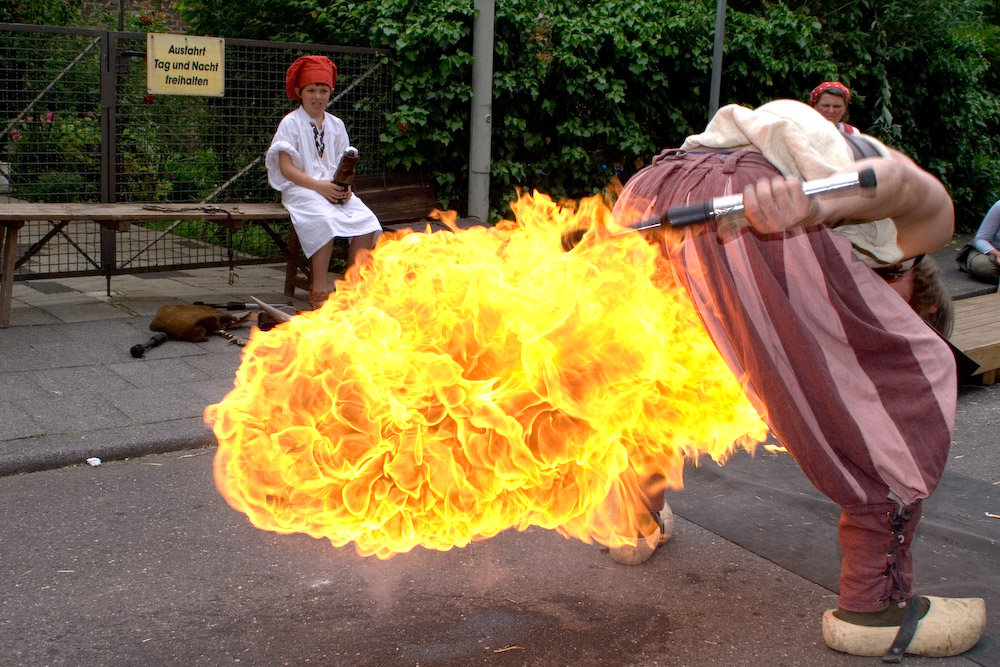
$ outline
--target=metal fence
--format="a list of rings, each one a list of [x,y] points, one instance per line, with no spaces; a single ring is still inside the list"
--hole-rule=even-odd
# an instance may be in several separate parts
[[[263,157],[280,118],[295,106],[284,95],[284,72],[296,57],[309,53],[327,54],[338,66],[338,79],[329,110],[344,120],[352,141],[362,154],[359,171],[384,171],[379,138],[391,109],[392,85],[388,64],[391,52],[385,50],[225,39],[225,94],[221,97],[146,94],[146,34],[0,23],[0,207],[11,201],[46,202],[247,202],[278,201],[278,196],[267,183]],[[54,224],[30,223],[21,230],[15,279],[80,275],[101,275],[276,261],[280,257],[276,246],[256,224],[233,232],[209,222],[174,222],[133,224],[130,233],[103,230],[96,223],[72,223],[55,232]]]

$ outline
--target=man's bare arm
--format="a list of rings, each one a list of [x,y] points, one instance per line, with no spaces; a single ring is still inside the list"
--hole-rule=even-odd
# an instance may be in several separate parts
[[[838,173],[856,172],[868,167],[875,169],[878,186],[874,198],[856,195],[820,200],[811,200],[803,195],[800,181],[779,177],[762,180],[745,188],[743,196],[747,219],[754,228],[763,233],[773,233],[797,226],[813,224],[828,224],[845,220],[865,221],[891,218],[896,225],[899,247],[907,258],[937,250],[951,240],[954,229],[954,210],[950,196],[940,180],[918,167],[908,156],[893,150],[890,158],[870,158],[858,162]]]

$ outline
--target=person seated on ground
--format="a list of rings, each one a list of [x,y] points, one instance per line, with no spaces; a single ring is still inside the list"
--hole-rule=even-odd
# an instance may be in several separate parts
[[[269,184],[281,193],[282,204],[287,209],[304,253],[310,261],[311,281],[308,300],[313,309],[319,308],[329,296],[328,273],[334,237],[350,237],[348,266],[353,265],[360,251],[372,248],[382,228],[376,216],[349,188],[331,182],[350,141],[344,122],[326,111],[338,72],[334,63],[324,56],[309,55],[298,58],[286,71],[285,91],[291,100],[301,100],[301,105],[281,120],[265,157]]]
[[[810,106],[814,107],[821,115],[832,123],[841,131],[850,134],[860,134],[859,129],[845,122],[850,119],[848,107],[851,97],[850,90],[841,83],[832,81],[822,83],[811,91],[810,98]]]
[[[956,411],[956,364],[948,345],[870,265],[857,259],[857,249],[839,227],[864,225],[870,230],[855,237],[878,240],[865,248],[874,264],[912,272],[911,262],[950,241],[955,218],[950,197],[941,182],[904,155],[869,138],[881,157],[855,159],[843,135],[811,107],[791,100],[776,100],[754,110],[732,105],[720,109],[703,133],[688,137],[679,149],[667,150],[629,180],[614,207],[615,220],[625,224],[662,216],[669,208],[742,191],[747,225],[722,231],[716,221],[664,233],[659,243],[690,295],[712,339],[774,435],[784,445],[813,485],[842,508],[838,531],[842,554],[838,607],[823,614],[823,637],[829,648],[852,654],[901,658],[903,651],[928,656],[957,655],[975,646],[985,628],[985,603],[981,598],[959,599],[915,595],[912,545],[923,502],[936,488],[946,463]],[[821,199],[805,197],[800,182],[863,169],[874,169],[878,186],[870,196],[853,195]]]
[[[964,248],[959,257],[959,266],[981,282],[996,284],[1000,281],[1000,201],[997,201],[989,210],[983,220],[969,248]]]

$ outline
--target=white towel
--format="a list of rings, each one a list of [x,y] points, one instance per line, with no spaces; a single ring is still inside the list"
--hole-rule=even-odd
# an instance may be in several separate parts
[[[758,149],[784,176],[809,180],[826,177],[854,162],[852,152],[836,127],[810,106],[794,100],[776,100],[753,109],[731,104],[720,108],[702,133],[689,136],[680,147],[686,151]],[[904,256],[898,245],[895,225],[890,218],[875,221],[839,225],[835,230],[848,237],[855,249],[855,256],[871,266],[891,265],[900,262]],[[889,151],[880,141],[865,135],[881,156],[889,156]]]

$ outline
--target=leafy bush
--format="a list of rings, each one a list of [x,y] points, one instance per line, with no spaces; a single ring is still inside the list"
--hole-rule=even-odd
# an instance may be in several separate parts
[[[55,201],[60,202],[79,201],[80,194],[85,188],[84,178],[81,174],[73,172],[47,172],[40,175],[23,189],[23,196],[30,201]]]
[[[988,0],[867,0],[837,5],[820,0],[790,0],[786,3],[799,12],[815,17],[823,27],[818,37],[829,47],[832,67],[824,72],[824,78],[838,77],[852,88],[851,123],[912,156],[947,185],[955,201],[958,228],[968,231],[975,228],[990,205],[1000,197],[1000,19],[996,4]]]
[[[8,136],[6,157],[10,160],[10,186],[17,195],[33,201],[85,201],[99,194],[100,136],[99,121],[91,114],[68,110],[64,112],[47,111],[26,116],[12,128]]]
[[[39,25],[74,25],[79,19],[82,0],[67,0],[49,1],[27,0],[10,0],[0,4],[0,22],[21,23]]]
[[[168,199],[175,201],[185,201],[200,200],[211,191],[220,178],[220,165],[214,151],[210,148],[201,148],[188,155],[173,154],[167,157],[165,165],[171,187],[171,193]]]
[[[577,197],[600,189],[614,173],[627,177],[657,150],[674,145],[706,123],[716,3],[709,0],[576,2],[571,0],[498,0],[496,4],[491,199],[494,216],[502,215],[517,187],[539,188],[557,196]],[[854,89],[853,123],[907,152],[943,179],[955,197],[960,224],[970,226],[1000,194],[1000,97],[1000,43],[996,8],[985,0],[862,0],[848,4],[816,0],[770,2],[738,0],[729,3],[721,103],[755,105],[780,96],[806,100],[809,92],[821,80],[840,79]],[[176,5],[197,33],[230,34],[240,25],[240,36],[393,48],[396,106],[382,138],[390,167],[427,169],[437,174],[443,203],[461,208],[468,159],[473,3],[456,0],[293,0],[227,1],[184,0]]]

